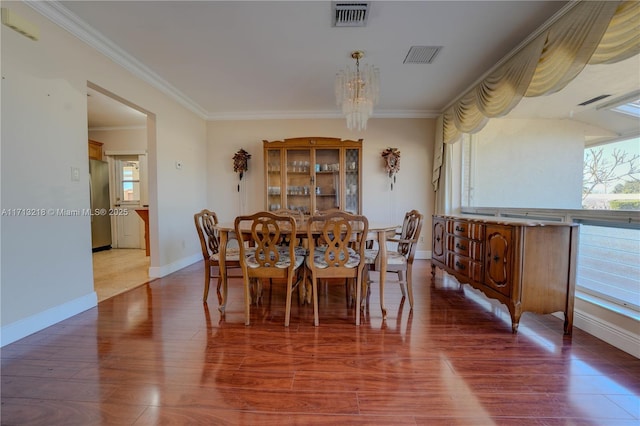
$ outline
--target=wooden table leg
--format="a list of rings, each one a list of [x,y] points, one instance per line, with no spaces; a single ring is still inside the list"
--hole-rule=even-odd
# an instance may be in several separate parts
[[[221,313],[225,312],[227,300],[227,284],[226,261],[226,249],[228,238],[228,232],[224,230],[219,230],[219,273],[221,278],[222,286],[222,303],[219,305],[218,309]]]
[[[378,243],[379,247],[378,256],[378,263],[377,268],[379,272],[380,302],[383,320],[386,319],[387,313],[384,303],[384,288],[386,276],[387,262],[386,235],[387,230],[379,230],[378,233]]]

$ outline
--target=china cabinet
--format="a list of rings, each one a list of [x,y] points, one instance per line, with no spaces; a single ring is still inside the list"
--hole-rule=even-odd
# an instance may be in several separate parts
[[[285,208],[299,211],[307,215],[320,211],[336,208],[357,214],[361,213],[362,187],[361,162],[362,158],[362,140],[344,140],[337,138],[302,137],[275,141],[263,141],[264,150],[265,188],[265,209],[271,211]]]
[[[517,332],[520,316],[526,311],[542,314],[565,312],[564,333],[570,335],[572,330],[576,272],[578,224],[492,217],[444,216],[434,215],[432,225],[432,275],[438,266],[462,283],[466,283],[481,291],[488,297],[498,300],[507,306],[511,317],[513,333]]]

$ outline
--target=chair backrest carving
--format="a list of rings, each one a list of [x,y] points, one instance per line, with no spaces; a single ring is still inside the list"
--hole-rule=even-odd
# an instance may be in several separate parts
[[[339,212],[344,211],[339,208],[329,208],[331,209],[321,210],[316,210],[314,214],[317,215],[325,215],[336,212]]]
[[[234,225],[241,249],[240,260],[244,259],[244,253],[245,249],[249,244],[253,245],[253,252],[252,261],[256,261],[258,268],[278,268],[282,261],[295,258],[295,252],[294,247],[284,251],[282,249],[282,243],[285,235],[294,235],[297,231],[296,221],[294,217],[288,216],[277,215],[271,212],[264,211],[247,216],[240,216],[235,219]],[[250,229],[244,227],[247,223],[251,223]]]
[[[344,268],[345,267],[353,267],[353,259],[349,257],[354,250],[359,256],[361,260],[360,265],[364,260],[364,249],[365,241],[368,231],[368,221],[366,217],[361,215],[355,215],[342,211],[335,211],[329,213],[312,216],[309,220],[308,238],[311,242],[313,249],[316,245],[316,241],[322,246],[324,261],[330,267]],[[314,231],[320,235],[311,235]]]
[[[279,225],[274,218],[268,217],[259,217],[254,220],[251,229],[251,239],[255,244],[255,258],[261,267],[273,267],[280,259],[279,245],[281,241],[281,234]]]
[[[278,209],[271,212],[280,216],[286,216],[294,218],[298,227],[305,221],[304,215],[300,210],[286,209]],[[300,240],[294,235],[288,233],[283,235],[280,244],[285,245],[290,245],[292,240],[294,243],[294,245],[300,245]]]
[[[285,209],[278,209],[271,212],[273,213],[280,216],[289,216],[294,218],[298,224],[302,223],[304,220],[304,215],[301,210]]]
[[[208,259],[214,254],[219,253],[219,241],[218,234],[214,226],[218,224],[218,219],[216,213],[206,209],[204,209],[194,215],[194,222],[197,230],[201,245],[202,252],[204,259]]]
[[[406,257],[412,259],[415,253],[416,247],[421,230],[423,221],[423,215],[416,210],[411,210],[405,214],[402,228],[400,234],[400,240],[396,251]]]

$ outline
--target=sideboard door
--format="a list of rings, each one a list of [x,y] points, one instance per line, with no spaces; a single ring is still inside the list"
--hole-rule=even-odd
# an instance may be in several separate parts
[[[491,225],[487,225],[486,240],[485,284],[497,291],[506,296],[511,296],[512,286],[512,272],[511,267],[512,263],[511,258],[513,256],[512,231],[511,227]]]
[[[432,258],[444,264],[445,263],[446,233],[446,224],[444,219],[438,218],[434,218],[433,222],[432,237],[433,235]]]

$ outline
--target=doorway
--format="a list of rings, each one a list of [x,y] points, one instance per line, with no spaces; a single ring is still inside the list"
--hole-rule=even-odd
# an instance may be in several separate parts
[[[120,97],[88,82],[87,102],[89,139],[102,143],[103,155],[109,166],[109,182],[110,204],[109,213],[112,231],[112,249],[93,253],[94,289],[100,302],[149,281],[150,258],[145,252],[144,223],[136,210],[148,207],[147,161],[148,139],[148,113]]]
[[[144,225],[136,211],[143,207],[143,188],[146,187],[145,154],[136,155],[117,155],[109,156],[110,161],[113,165],[113,197],[112,208],[114,227],[114,248],[126,249],[144,249]]]

